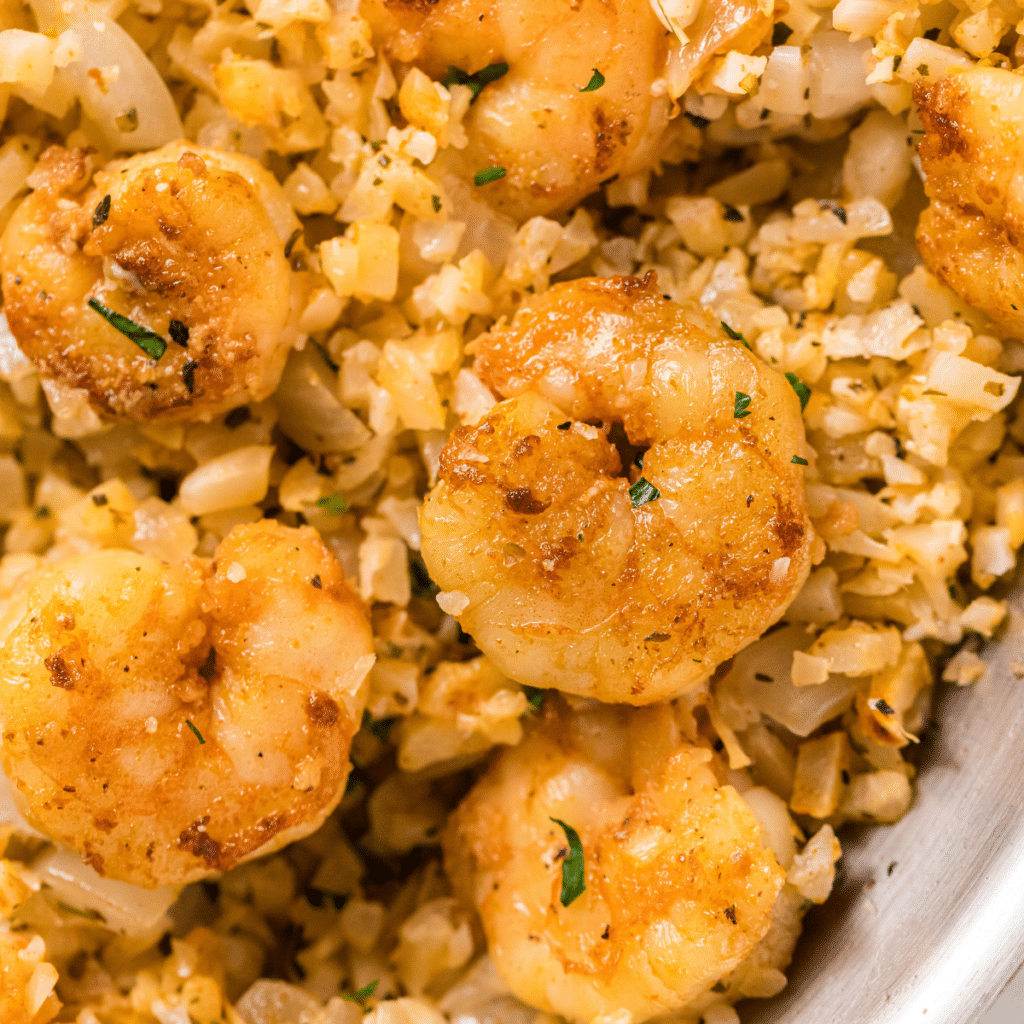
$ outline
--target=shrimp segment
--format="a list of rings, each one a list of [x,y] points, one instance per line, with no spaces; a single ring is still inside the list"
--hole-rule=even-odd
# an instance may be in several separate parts
[[[47,149],[32,179],[36,188],[15,211],[0,242],[5,314],[20,348],[39,365],[45,378],[65,393],[79,391],[99,414],[143,420],[208,419],[235,406],[267,397],[278,383],[292,338],[287,328],[295,279],[284,256],[284,240],[298,223],[272,175],[250,158],[180,142],[106,166],[88,188],[89,160],[82,150]],[[155,359],[87,304],[91,299],[162,337],[167,349]]]
[[[219,546],[212,565],[197,558],[173,567],[133,552],[110,549],[70,559],[40,574],[0,628],[0,708],[5,772],[27,803],[27,816],[53,839],[77,850],[100,873],[148,887],[191,881],[274,849],[314,831],[341,799],[349,769],[348,751],[366,700],[366,677],[373,662],[370,625],[360,601],[349,591],[340,568],[311,528],[292,529],[266,520],[234,529]]]
[[[805,451],[799,400],[788,382],[736,342],[712,333],[702,313],[665,300],[650,281],[588,278],[558,286],[520,308],[512,323],[477,339],[476,371],[505,398],[479,426],[456,429],[441,455],[439,481],[421,513],[422,551],[431,576],[449,596],[440,598],[502,671],[525,684],[640,706],[678,694],[702,680],[779,618],[808,575],[813,534],[806,512],[801,469],[791,461]],[[630,444],[644,449],[642,477],[660,493],[657,498],[638,481],[639,468],[624,476],[619,454],[606,434],[586,422],[621,423]]]
[[[581,0],[571,3],[552,3],[548,0],[490,0],[471,4],[461,0],[365,0],[361,8],[391,57],[406,64],[415,64],[436,80],[444,79],[452,66],[471,75],[492,64],[508,63],[508,74],[484,88],[464,119],[469,141],[465,150],[448,153],[453,171],[469,181],[479,169],[502,166],[507,174],[482,192],[490,203],[518,221],[571,207],[609,178],[638,171],[656,160],[655,144],[669,117],[668,95],[652,96],[651,84],[663,71],[667,55],[666,34],[647,0]],[[599,88],[584,92],[596,67],[605,80]]]
[[[570,714],[558,699],[549,699],[519,747],[505,749],[449,820],[444,840],[445,867],[457,890],[480,911],[494,965],[518,997],[534,1007],[582,1022],[626,1010],[636,1022],[673,1010],[689,1008],[729,975],[768,933],[786,874],[762,842],[761,826],[733,786],[719,784],[712,751],[680,741],[670,706],[638,710],[597,706]],[[554,817],[576,829],[583,849],[585,891],[565,907],[560,900],[562,862],[569,853],[565,835]],[[793,941],[779,943],[770,956],[787,964]],[[798,919],[788,929],[795,941]]]
[[[1007,334],[1024,339],[1024,127],[1024,82],[1018,74],[994,68],[977,67],[931,82],[920,80],[913,91],[926,132],[918,148],[930,205],[921,215],[917,232],[917,246],[926,264],[942,281],[991,318]]]

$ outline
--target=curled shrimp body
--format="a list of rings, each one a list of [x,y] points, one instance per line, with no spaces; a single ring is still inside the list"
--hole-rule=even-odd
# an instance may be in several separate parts
[[[314,831],[342,797],[349,769],[348,750],[366,699],[366,677],[373,662],[370,626],[362,604],[347,587],[340,567],[311,528],[292,529],[266,520],[233,529],[218,547],[212,563],[196,558],[176,567],[133,552],[109,549],[70,559],[38,575],[0,629],[0,714],[5,772],[26,804],[26,816],[53,839],[80,852],[99,873],[149,887],[190,881],[270,851]]]
[[[481,3],[445,0],[363,0],[362,9],[390,56],[404,64],[417,66],[433,78],[444,80],[452,67],[471,75],[491,65],[507,63],[508,73],[484,87],[465,118],[468,144],[462,151],[449,152],[451,170],[470,181],[482,168],[503,167],[506,176],[486,186],[485,196],[492,205],[520,221],[534,215],[566,210],[616,174],[631,174],[655,162],[655,144],[668,120],[669,97],[652,95],[652,84],[663,72],[667,54],[666,34],[647,0],[575,0],[571,3],[552,3],[547,0],[485,0]],[[604,84],[587,92],[596,67]]]
[[[790,901],[782,897],[785,873],[762,839],[762,827],[737,791],[718,777],[725,774],[711,750],[681,741],[668,704],[637,710],[596,705],[570,714],[558,699],[549,699],[519,747],[504,749],[449,820],[444,838],[445,866],[459,894],[479,908],[494,965],[515,994],[528,1004],[574,1021],[590,1021],[626,1011],[634,1023],[671,1011],[682,1011],[674,1019],[696,1024],[702,1008],[729,989],[729,976],[769,933],[776,910],[786,917]],[[562,865],[571,852],[561,821],[577,832],[582,850],[585,889],[566,906],[561,899]],[[769,956],[786,966],[793,945],[778,941]],[[787,928],[795,942],[799,917]]]
[[[974,307],[981,309],[1007,334],[1024,339],[1024,128],[1024,82],[1019,74],[1001,69],[976,67],[933,81],[921,79],[913,91],[926,132],[918,148],[929,206],[921,215],[916,236],[919,250],[930,270]]]
[[[521,307],[510,325],[496,328],[476,341],[476,373],[504,398],[478,426],[457,428],[441,454],[439,481],[421,512],[422,552],[433,580],[446,592],[439,599],[504,673],[526,684],[639,706],[679,694],[703,679],[780,617],[808,575],[812,536],[799,464],[805,445],[799,400],[788,382],[740,344],[711,329],[702,312],[664,300],[650,280],[584,279],[557,286]],[[627,458],[643,448],[642,470],[623,462],[606,428],[622,424]]]
[[[0,242],[5,314],[18,346],[39,365],[45,379],[65,393],[81,394],[100,415],[145,420],[208,419],[232,407],[264,398],[277,386],[292,339],[288,325],[294,278],[284,254],[285,241],[298,222],[272,175],[251,158],[179,142],[105,166],[90,183],[89,157],[81,150],[48,149],[31,179],[35,188],[14,213]],[[92,300],[158,337],[138,344],[87,302]]]

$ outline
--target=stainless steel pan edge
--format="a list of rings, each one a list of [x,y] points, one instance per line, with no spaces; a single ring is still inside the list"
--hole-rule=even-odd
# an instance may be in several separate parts
[[[771,1001],[741,1005],[743,1024],[976,1024],[1024,959],[1024,682],[1013,673],[1024,669],[1024,595],[1013,598],[1008,630],[984,652],[990,670],[974,687],[944,690],[936,710],[940,727],[930,754],[924,758],[917,798],[909,813],[897,825],[871,828],[842,836],[844,851],[842,878],[828,904],[811,912],[783,993]]]

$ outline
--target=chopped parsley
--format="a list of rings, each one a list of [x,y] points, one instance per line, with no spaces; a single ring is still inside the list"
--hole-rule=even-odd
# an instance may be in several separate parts
[[[893,71],[895,72],[899,67],[902,61],[903,57],[901,54],[896,54],[893,59]]]
[[[565,833],[569,846],[569,854],[562,859],[562,880],[560,896],[560,901],[564,908],[568,906],[586,890],[585,879],[583,850],[577,831],[564,822],[555,818],[549,819],[559,825]]]
[[[187,347],[189,336],[189,328],[181,321],[173,319],[169,321],[168,332],[173,342],[182,347]]]
[[[431,197],[432,206],[435,213],[440,213],[442,206],[442,204],[440,196],[433,194]]]
[[[205,740],[195,725],[188,719],[186,719],[186,724],[196,737],[200,745],[205,745]]]
[[[916,70],[920,75],[925,77],[929,76],[929,69],[927,64],[922,63],[917,66]]]
[[[474,175],[474,182],[476,186],[481,186],[501,179],[506,176],[506,168],[502,166],[492,166],[478,171]]]
[[[448,66],[448,75],[440,82],[445,88],[449,88],[453,85],[458,84],[467,86],[471,90],[473,102],[478,97],[484,86],[503,77],[509,71],[509,65],[504,62],[499,62],[487,66],[471,76],[455,66]]]
[[[101,226],[108,218],[111,207],[111,197],[109,194],[104,196],[102,200],[96,206],[92,216],[92,224],[94,228]]]
[[[783,22],[778,22],[773,26],[772,41],[772,46],[783,46],[793,33],[793,29]]]
[[[108,497],[104,494],[94,494],[91,498],[93,504],[97,507],[102,507],[108,505]]]
[[[51,516],[51,510],[47,505],[42,505],[37,508],[34,513],[35,518],[39,519]]]
[[[801,457],[799,456],[795,456],[791,459],[791,463],[803,466],[808,466],[809,462]]]
[[[720,321],[722,327],[729,338],[733,340],[740,341],[748,350],[752,349],[742,333],[733,329],[724,321]],[[727,212],[725,219],[729,219]],[[740,218],[742,221],[742,214]],[[734,209],[730,207],[729,209]]]
[[[546,692],[544,689],[523,685],[523,692],[527,699],[528,707],[527,713],[538,712],[544,701]]]
[[[186,360],[183,366],[181,373],[182,379],[187,389],[190,394],[194,393],[195,387],[195,371],[198,367],[199,363],[193,360]]]
[[[199,675],[208,682],[211,681],[215,671],[216,661],[216,655],[215,648],[211,647],[203,664],[198,670]]]
[[[580,92],[591,92],[600,89],[605,83],[606,79],[597,68],[594,68],[592,76],[587,85],[579,89]]]
[[[349,510],[348,503],[339,492],[335,494],[318,499],[315,503],[326,515],[340,515]]]
[[[166,350],[166,343],[161,336],[135,323],[128,318],[106,307],[95,299],[88,299],[88,306],[105,319],[109,324],[136,344],[152,359],[159,360]]]
[[[752,400],[750,396],[742,392],[735,392],[734,407],[734,418],[739,419],[744,418],[751,413],[750,407]]]
[[[373,736],[382,742],[387,742],[392,727],[396,720],[395,716],[376,720],[371,720],[367,723],[369,730]]]
[[[641,476],[629,489],[632,506],[636,508],[660,498],[660,491],[645,478]]]
[[[358,1003],[362,1003],[372,997],[379,984],[379,979],[375,979],[355,992],[348,994],[343,994],[342,999]]]
[[[303,228],[300,227],[295,229],[289,237],[284,247],[284,256],[286,260],[290,258],[295,245],[303,234]]]
[[[811,394],[810,390],[794,373],[786,372],[785,377],[799,398],[802,412],[806,407]]]
[[[737,208],[727,203],[724,204],[724,210],[723,219],[728,222],[741,223],[744,221],[744,216]]]
[[[133,133],[139,128],[139,117],[136,107],[131,107],[124,113],[115,118],[115,122],[119,131],[123,133]]]
[[[885,716],[891,716],[895,715],[895,710],[882,698],[878,698],[867,701],[870,708]]]
[[[62,901],[57,901],[58,908],[67,913],[83,917],[89,920],[106,923],[104,918],[98,911],[91,909],[83,909],[72,906]]]

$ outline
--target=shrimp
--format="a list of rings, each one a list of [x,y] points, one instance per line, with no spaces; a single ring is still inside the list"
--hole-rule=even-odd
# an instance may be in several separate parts
[[[494,964],[516,996],[534,1007],[585,1023],[626,1010],[635,1023],[671,1010],[682,1011],[675,1019],[695,1024],[702,1009],[717,1000],[736,1001],[728,976],[753,954],[762,966],[786,967],[800,928],[792,892],[754,814],[732,785],[723,785],[725,770],[710,749],[681,741],[671,705],[658,705],[638,710],[595,704],[570,714],[560,698],[549,698],[518,747],[504,749],[449,820],[443,840],[446,870],[458,894],[479,909]],[[562,822],[577,832],[583,853],[584,892],[565,906],[560,893],[562,866],[571,849]],[[783,927],[771,930],[776,912]]]
[[[421,510],[421,550],[431,576],[445,593],[438,599],[505,674],[525,684],[636,705],[662,700],[694,686],[779,619],[809,573],[813,538],[799,464],[806,451],[800,405],[791,384],[741,345],[714,330],[700,309],[678,305],[659,295],[653,275],[641,282],[634,278],[583,279],[559,285],[522,305],[509,326],[499,326],[476,341],[476,374],[503,398],[480,425],[457,428],[441,453],[439,481]],[[624,464],[607,428],[621,422]],[[640,449],[643,467],[622,469]]]
[[[918,150],[930,205],[921,215],[915,239],[923,259],[937,277],[993,320],[1005,334],[1024,339],[1024,127],[1024,83],[1019,74],[994,68],[975,67],[935,81],[919,80],[913,93],[926,131]]]
[[[669,97],[652,95],[652,83],[663,72],[667,55],[666,34],[647,0],[577,0],[555,4],[547,0],[491,0],[470,4],[460,0],[363,0],[362,9],[389,56],[402,63],[415,65],[435,79],[446,79],[451,67],[472,75],[491,65],[508,64],[508,74],[484,86],[465,119],[469,143],[463,151],[448,151],[451,170],[468,181],[481,169],[503,167],[506,176],[486,187],[486,197],[494,207],[521,222],[532,216],[567,210],[609,178],[635,173],[656,160],[656,143],[668,121]],[[604,84],[586,92],[597,68]]]
[[[179,142],[108,165],[89,184],[90,160],[84,150],[47,149],[31,179],[36,189],[16,209],[0,241],[0,266],[7,322],[22,351],[37,363],[45,379],[64,392],[81,392],[100,415],[141,420],[207,420],[231,408],[267,397],[278,384],[295,329],[288,327],[296,279],[284,255],[285,242],[299,223],[273,176],[251,158]],[[109,322],[113,317],[88,305],[90,299],[123,318],[120,330]]]
[[[361,602],[347,587],[341,569],[312,528],[291,528],[266,520],[234,528],[219,545],[212,562],[194,558],[177,567],[126,550],[108,549],[70,559],[42,572],[0,625],[0,712],[4,768],[34,825],[57,841],[78,851],[99,873],[147,887],[188,882],[269,852],[316,830],[341,798],[349,769],[348,748],[361,719],[373,657],[370,624]]]

